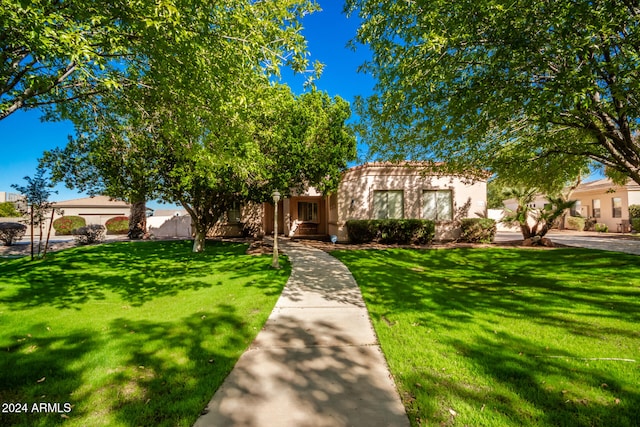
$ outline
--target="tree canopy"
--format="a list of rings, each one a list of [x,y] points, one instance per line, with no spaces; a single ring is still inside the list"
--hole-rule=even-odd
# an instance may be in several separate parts
[[[45,154],[43,162],[54,171],[54,176],[70,185],[134,202],[154,197],[181,204],[190,214],[196,233],[195,250],[203,250],[205,234],[234,202],[246,200],[261,201],[276,188],[284,190],[294,183],[302,183],[328,190],[336,186],[338,174],[355,155],[355,139],[344,123],[350,115],[350,107],[345,101],[314,91],[295,97],[288,87],[275,84],[271,80],[285,64],[302,73],[309,68],[305,42],[298,19],[317,8],[312,2],[303,0],[281,0],[273,2],[256,2],[249,0],[227,0],[217,5],[196,1],[184,0],[176,13],[179,30],[163,29],[136,50],[137,61],[127,63],[124,70],[133,83],[94,95],[88,100],[75,100],[53,104],[48,117],[71,119],[75,124],[78,135],[66,147]]]
[[[521,175],[527,171],[545,177],[564,172],[571,178],[591,159],[628,176],[640,184],[640,141],[638,135],[640,123],[640,7],[634,2],[624,0],[590,1],[583,0],[525,1],[490,0],[481,2],[347,0],[347,9],[363,18],[355,41],[369,45],[373,53],[372,59],[361,67],[378,79],[374,95],[359,102],[357,109],[365,121],[360,130],[374,153],[402,157],[417,157],[448,161],[458,169],[474,166]]]
[[[299,72],[309,66],[299,20],[302,16],[318,8],[311,0],[281,0],[266,2],[247,0],[224,0],[213,2],[194,0],[140,0],[135,2],[118,0],[99,0],[90,2],[75,0],[56,1],[36,0],[27,2],[18,0],[2,0],[0,12],[0,121],[21,108],[31,108],[84,98],[138,83],[141,75],[156,71],[168,73],[163,77],[186,83],[192,79],[198,84],[199,74],[188,75],[180,71],[180,66],[205,64],[218,70],[258,66],[275,73],[286,62]],[[240,53],[250,60],[237,61]],[[223,55],[231,50],[237,54]]]

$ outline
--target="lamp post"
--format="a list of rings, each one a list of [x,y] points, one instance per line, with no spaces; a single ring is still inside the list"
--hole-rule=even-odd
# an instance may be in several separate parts
[[[276,269],[280,268],[279,264],[278,255],[278,203],[280,199],[281,194],[280,194],[277,189],[272,193],[274,204],[274,238],[273,253],[272,268]]]

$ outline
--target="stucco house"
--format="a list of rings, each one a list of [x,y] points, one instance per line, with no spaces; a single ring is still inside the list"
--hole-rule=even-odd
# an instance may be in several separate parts
[[[640,185],[631,180],[624,185],[616,185],[610,179],[606,178],[579,185],[572,194],[571,199],[577,201],[572,213],[577,214],[586,218],[593,218],[599,223],[606,224],[611,232],[625,232],[630,231],[629,220],[629,205],[640,205]]]
[[[436,221],[436,240],[449,240],[458,237],[460,231],[455,220],[468,217],[486,217],[486,179],[473,180],[468,177],[425,173],[425,164],[413,162],[392,163],[376,162],[354,167],[344,172],[336,192],[330,195],[322,194],[312,187],[302,191],[290,191],[282,197],[278,204],[278,233],[289,237],[325,239],[334,234],[341,243],[348,241],[346,222],[352,219],[381,219],[386,218],[409,219],[431,219]],[[250,203],[243,205],[238,203],[224,215],[209,233],[209,237],[223,236],[228,237],[257,234],[272,234],[274,230],[274,207],[272,203]],[[156,237],[191,237],[190,217],[182,214],[148,219],[149,232]]]
[[[84,218],[87,224],[96,224],[105,225],[106,221],[113,217],[122,216],[129,216],[131,206],[126,202],[118,200],[114,200],[107,196],[96,196],[63,201],[52,204],[56,210],[61,209],[64,216],[79,216]],[[56,213],[54,220],[63,215]]]
[[[640,205],[640,185],[631,180],[624,185],[615,184],[607,178],[597,180],[580,184],[571,194],[570,199],[577,201],[570,213],[571,216],[580,216],[586,218],[592,218],[598,223],[607,225],[609,232],[630,232],[629,211],[629,205]],[[545,196],[539,194],[529,206],[540,210],[549,203]],[[505,207],[509,210],[515,210],[517,206],[517,199],[508,199],[503,202]]]
[[[447,240],[457,238],[459,233],[455,220],[468,217],[486,217],[486,179],[473,180],[468,177],[425,173],[425,165],[417,162],[390,163],[386,162],[374,162],[354,167],[344,172],[337,191],[331,195],[324,195],[311,188],[302,193],[294,193],[279,202],[278,215],[278,230],[291,237],[313,237],[320,238],[335,235],[340,242],[348,241],[346,222],[352,219],[431,219],[436,221],[436,240]],[[266,202],[263,206],[263,228],[266,234],[273,234],[274,212],[272,204]]]

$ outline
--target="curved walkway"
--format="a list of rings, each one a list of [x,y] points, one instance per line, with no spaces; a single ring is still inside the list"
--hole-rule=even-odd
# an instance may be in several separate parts
[[[215,394],[195,426],[288,427],[392,426],[397,427],[409,426],[409,422],[373,330],[359,289],[348,269],[336,259],[321,251],[285,240],[278,243],[292,262],[292,274],[271,315],[251,346],[241,357],[228,377]]]

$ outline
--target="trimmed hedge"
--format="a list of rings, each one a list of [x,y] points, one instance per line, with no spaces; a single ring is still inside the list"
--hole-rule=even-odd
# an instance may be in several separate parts
[[[637,233],[640,232],[640,218],[632,218],[631,221],[632,226],[633,230]]]
[[[82,227],[86,225],[86,221],[83,217],[77,216],[63,216],[53,221],[53,227],[57,236],[65,235],[69,235],[73,234],[73,230]]]
[[[606,224],[602,223],[596,223],[594,228],[596,232],[601,232],[605,233],[608,232],[608,227]]]
[[[418,244],[425,244],[429,243],[433,240],[435,233],[435,222],[429,220],[411,219],[384,219],[382,220],[350,220],[346,222],[348,236],[352,243],[364,243],[373,242],[407,244],[411,243]]]
[[[105,228],[103,225],[95,224],[89,224],[91,225],[84,226],[77,229],[73,230],[73,234],[75,234],[75,238],[77,243],[83,245],[95,243],[99,243],[103,241],[105,236]]]
[[[465,218],[461,220],[461,240],[474,243],[492,243],[495,237],[497,229],[495,220],[488,218]]]
[[[0,225],[0,241],[6,246],[11,246],[15,242],[21,239],[24,235],[26,231],[27,226],[23,224],[12,222],[2,222]]]
[[[129,218],[125,216],[119,216],[108,219],[105,224],[106,228],[108,234],[112,235],[116,234],[117,235],[123,235],[128,233],[129,229]]]

